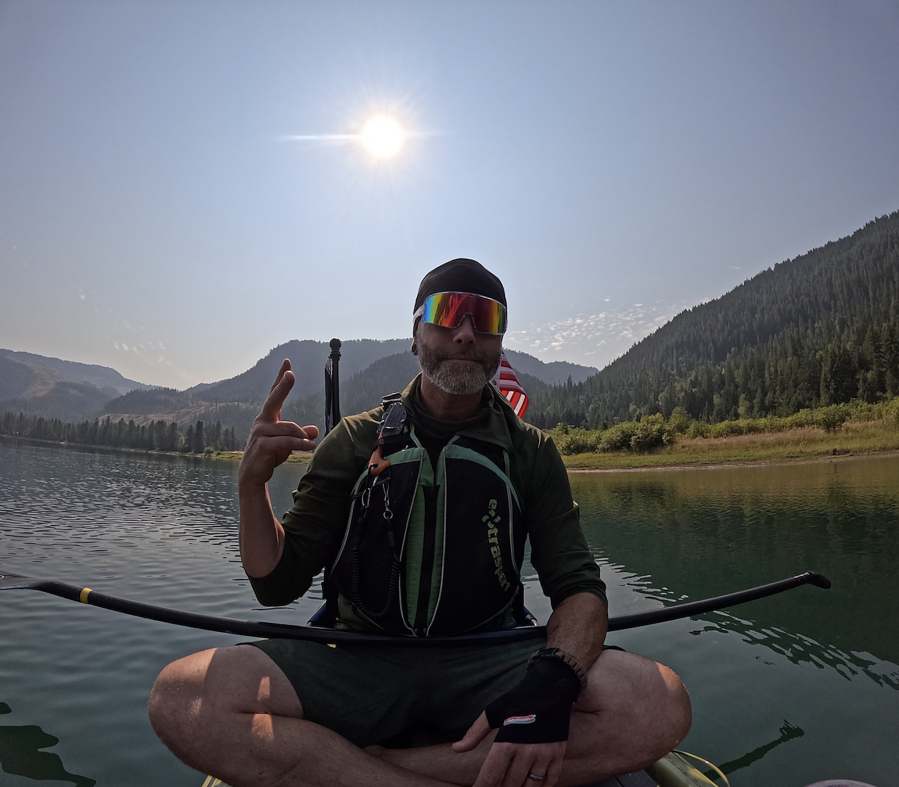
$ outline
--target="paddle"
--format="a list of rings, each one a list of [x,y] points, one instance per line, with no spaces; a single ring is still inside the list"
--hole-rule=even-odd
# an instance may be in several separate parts
[[[531,626],[467,635],[419,638],[386,636],[315,627],[244,620],[189,612],[125,599],[52,579],[37,579],[4,572],[0,577],[0,589],[31,589],[137,617],[194,628],[251,637],[297,639],[332,644],[356,642],[387,643],[420,646],[459,646],[475,644],[498,644],[545,637],[545,626]],[[686,603],[640,613],[611,618],[607,629],[614,631],[685,618],[755,600],[808,584],[827,589],[832,585],[827,578],[814,572],[805,573],[754,588],[700,601]]]

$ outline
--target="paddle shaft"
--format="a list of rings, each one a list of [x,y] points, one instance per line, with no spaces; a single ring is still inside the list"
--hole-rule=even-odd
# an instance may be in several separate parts
[[[304,640],[332,644],[356,642],[399,644],[417,646],[462,646],[476,644],[501,644],[545,637],[546,626],[530,626],[468,635],[414,638],[368,634],[331,629],[253,621],[189,612],[121,598],[56,580],[31,578],[8,573],[0,575],[0,589],[31,589],[137,617],[194,628],[249,637]],[[700,601],[671,606],[642,613],[611,618],[608,627],[609,632],[689,617],[755,600],[808,584],[827,589],[831,584],[828,579],[813,571],[754,588]]]
[[[725,595],[694,602],[690,602],[641,613],[616,617],[609,620],[608,631],[623,630],[640,626],[680,619],[722,609],[780,593],[808,583],[823,589],[829,589],[832,582],[822,575],[814,572],[805,573],[757,587]]]

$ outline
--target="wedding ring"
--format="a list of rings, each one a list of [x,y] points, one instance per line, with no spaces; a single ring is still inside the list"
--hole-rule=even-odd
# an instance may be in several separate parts
[[[528,779],[536,782],[542,782],[546,780],[546,776],[539,776],[530,772],[526,775]]]

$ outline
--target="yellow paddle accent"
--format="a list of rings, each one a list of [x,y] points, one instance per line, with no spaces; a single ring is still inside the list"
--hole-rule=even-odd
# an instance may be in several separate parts
[[[90,588],[83,588],[80,593],[79,599],[81,603],[88,604],[88,595],[92,592]]]
[[[207,776],[201,787],[228,787],[217,778],[211,776]]]

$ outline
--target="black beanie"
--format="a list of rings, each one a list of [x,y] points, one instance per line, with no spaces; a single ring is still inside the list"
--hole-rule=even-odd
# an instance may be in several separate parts
[[[413,311],[417,311],[423,304],[427,297],[436,293],[447,292],[460,292],[476,294],[490,298],[506,305],[505,293],[501,281],[478,262],[470,259],[458,258],[443,264],[426,274],[420,284]]]

